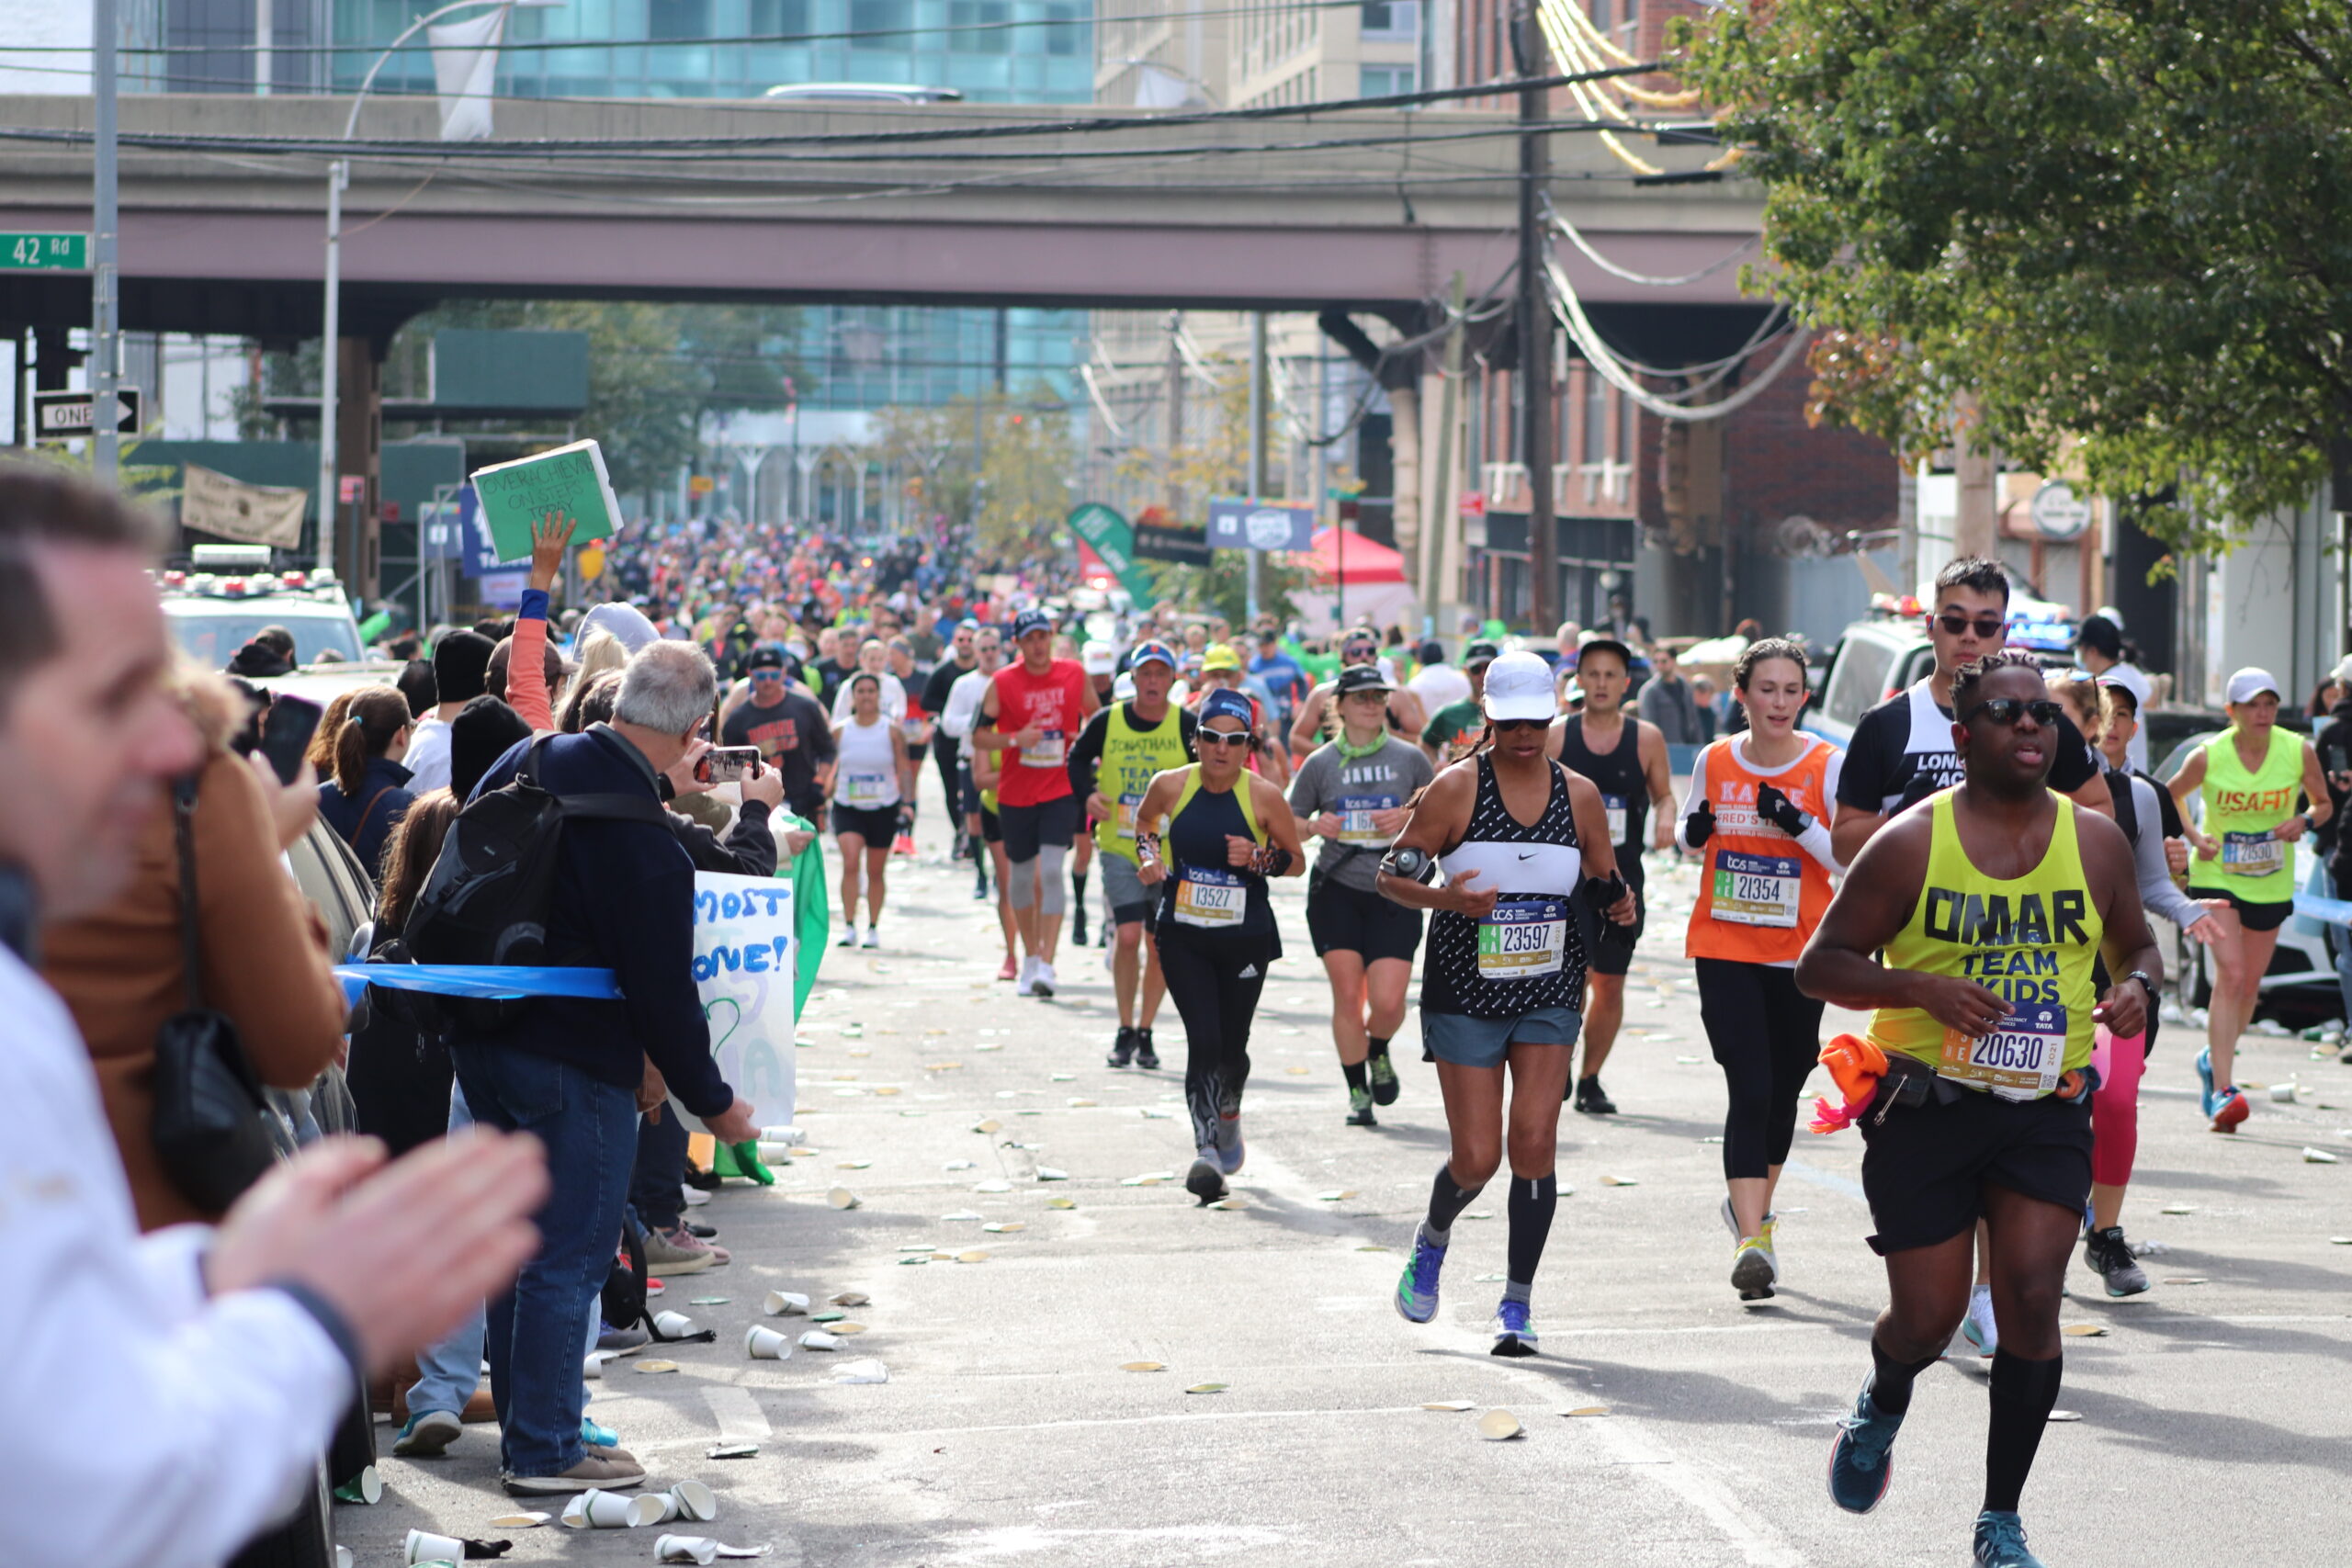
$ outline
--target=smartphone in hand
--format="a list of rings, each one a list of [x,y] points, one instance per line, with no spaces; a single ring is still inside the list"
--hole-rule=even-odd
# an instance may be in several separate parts
[[[276,697],[264,716],[257,750],[268,760],[281,784],[293,784],[322,716],[322,706],[299,696],[282,694]]]

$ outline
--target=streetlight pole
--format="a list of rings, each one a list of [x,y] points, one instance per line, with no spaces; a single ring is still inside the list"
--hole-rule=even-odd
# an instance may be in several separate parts
[[[95,154],[91,383],[93,393],[93,477],[100,486],[113,486],[119,468],[119,342],[118,257],[119,212],[117,147],[117,0],[96,0],[93,10]]]
[[[1557,624],[1557,577],[1552,467],[1551,339],[1546,288],[1548,246],[1540,209],[1548,164],[1544,129],[1547,111],[1544,89],[1528,89],[1520,95],[1519,290],[1516,333],[1523,423],[1521,449],[1527,469],[1529,491],[1528,544],[1531,582],[1530,612],[1534,631],[1541,636]],[[1521,79],[1534,79],[1544,73],[1544,42],[1535,16],[1535,0],[1522,0],[1517,31]]]
[[[318,566],[324,570],[333,569],[338,483],[337,408],[340,332],[339,291],[343,193],[348,186],[350,162],[347,157],[334,160],[329,168],[321,382],[318,501],[320,521]],[[363,78],[348,115],[341,141],[353,141],[365,100],[382,67],[416,34],[452,13],[490,6],[504,11],[563,5],[564,0],[454,0],[415,20],[379,53]],[[114,0],[97,0],[110,10]]]

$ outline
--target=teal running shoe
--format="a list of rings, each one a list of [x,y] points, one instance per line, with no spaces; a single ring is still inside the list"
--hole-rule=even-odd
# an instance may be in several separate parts
[[[2200,1050],[2194,1059],[2194,1067],[2200,1080],[2201,1091],[2200,1103],[2211,1115],[2215,1088],[2211,1050],[2209,1046]]]
[[[1973,1560],[1979,1568],[2047,1568],[2043,1562],[2028,1548],[2018,1514],[2015,1512],[1984,1510],[1975,1520]]]
[[[1838,1506],[1854,1513],[1868,1513],[1883,1499],[1892,1480],[1891,1447],[1905,1417],[1880,1411],[1871,1399],[1874,1372],[1859,1395],[1852,1414],[1839,1419],[1840,1432],[1833,1446],[1828,1472],[1829,1491]]]
[[[412,1416],[393,1442],[391,1450],[396,1457],[439,1457],[463,1432],[459,1416],[448,1411],[424,1411]]]
[[[611,1450],[619,1447],[619,1437],[614,1429],[602,1426],[591,1418],[583,1416],[581,1427],[581,1441],[590,1448]]]
[[[1439,1281],[1447,1248],[1428,1243],[1417,1229],[1413,1255],[1399,1280],[1393,1301],[1400,1315],[1412,1323],[1426,1324],[1433,1318],[1440,1305]]]
[[[1493,1355],[1507,1357],[1521,1357],[1533,1354],[1540,1337],[1532,1325],[1531,1308],[1528,1303],[1506,1298],[1497,1307]]]

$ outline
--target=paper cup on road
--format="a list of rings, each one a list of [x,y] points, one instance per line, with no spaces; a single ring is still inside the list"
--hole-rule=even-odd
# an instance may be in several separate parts
[[[877,1359],[860,1359],[842,1364],[835,1371],[832,1379],[837,1384],[878,1384],[889,1382],[889,1377],[885,1364]]]
[[[2272,1086],[2269,1089],[2269,1097],[2273,1102],[2286,1104],[2295,1103],[2298,1086],[2292,1082]]]
[[[763,1307],[765,1314],[770,1316],[804,1315],[808,1313],[811,1303],[809,1296],[801,1293],[779,1291],[772,1291],[767,1293]]]
[[[789,1359],[792,1349],[792,1340],[788,1335],[765,1325],[754,1325],[748,1329],[745,1343],[749,1359],[780,1360]]]
[[[784,1143],[762,1141],[756,1145],[756,1156],[763,1165],[785,1165],[792,1163],[797,1150],[797,1145]]]
[[[657,1328],[665,1336],[675,1337],[695,1332],[695,1326],[691,1318],[684,1314],[673,1311],[663,1311],[655,1314],[653,1321]]]
[[[759,1128],[759,1141],[789,1145],[799,1145],[806,1142],[806,1131],[792,1124],[780,1124]]]
[[[407,1532],[403,1562],[412,1565],[435,1561],[462,1562],[465,1556],[465,1544],[462,1540],[413,1529]]]
[[[802,1334],[797,1340],[802,1348],[818,1351],[830,1351],[839,1348],[840,1341],[837,1337],[822,1330],[812,1329]]]
[[[718,1554],[718,1544],[716,1540],[707,1538],[664,1534],[656,1542],[657,1562],[667,1563],[692,1563],[707,1565],[715,1562]]]
[[[716,1496],[709,1487],[700,1483],[689,1480],[679,1482],[667,1492],[656,1495],[664,1506],[660,1523],[680,1518],[699,1522],[708,1522],[716,1518]]]
[[[565,1505],[561,1517],[565,1525],[574,1529],[632,1529],[659,1521],[664,1509],[662,1498],[649,1495],[631,1496],[593,1489],[579,1494]]]

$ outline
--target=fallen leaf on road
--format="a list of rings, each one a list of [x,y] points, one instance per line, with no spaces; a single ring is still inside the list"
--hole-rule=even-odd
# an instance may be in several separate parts
[[[2065,1325],[2062,1331],[2065,1336],[2081,1337],[2106,1337],[2109,1331],[2106,1325],[2096,1324],[2075,1324]]]
[[[1226,1391],[1229,1385],[1223,1382],[1204,1382],[1188,1387],[1183,1392],[1188,1394],[1210,1394]]]
[[[1139,1360],[1121,1364],[1120,1370],[1131,1372],[1157,1372],[1165,1370],[1165,1364],[1156,1361]]]

